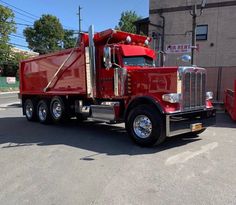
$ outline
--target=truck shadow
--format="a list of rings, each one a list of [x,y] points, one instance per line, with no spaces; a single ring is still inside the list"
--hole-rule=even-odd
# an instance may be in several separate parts
[[[75,120],[71,120],[69,123],[58,125],[45,125],[35,122],[28,122],[25,118],[22,117],[18,118],[0,118],[0,149],[3,149],[16,147],[36,145],[40,146],[61,145],[70,146],[95,152],[99,154],[116,155],[132,155],[156,153],[170,149],[174,147],[182,146],[200,140],[200,139],[193,136],[188,138],[181,136],[168,139],[162,144],[156,147],[150,148],[143,148],[136,145],[130,140],[123,126],[109,125],[102,123],[97,123],[88,121],[83,123],[79,123]],[[82,160],[91,160],[91,157],[86,157]]]
[[[216,127],[221,127],[232,128],[236,128],[236,121],[233,121],[230,117],[228,113],[220,112],[221,113],[217,113],[216,123]]]

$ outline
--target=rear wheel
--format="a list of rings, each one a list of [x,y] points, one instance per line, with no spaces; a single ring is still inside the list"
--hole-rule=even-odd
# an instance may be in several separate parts
[[[44,124],[48,124],[51,120],[51,114],[50,116],[48,101],[46,100],[43,100],[39,101],[39,102],[37,106],[37,115],[40,122]]]
[[[30,99],[27,99],[24,103],[24,109],[26,117],[28,121],[35,121],[36,119],[36,113],[35,104],[34,100]]]
[[[161,143],[165,140],[165,136],[163,126],[163,121],[159,113],[151,106],[146,105],[142,105],[135,108],[131,111],[128,117],[126,124],[126,128],[132,140],[136,143],[142,146],[150,146],[157,145]]]
[[[54,97],[51,102],[50,105],[50,111],[52,118],[52,119],[54,122],[58,122],[68,119],[68,116],[66,112],[65,104],[62,99],[61,97]]]

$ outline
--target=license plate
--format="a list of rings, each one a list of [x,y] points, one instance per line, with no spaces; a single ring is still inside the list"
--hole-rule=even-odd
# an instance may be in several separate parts
[[[191,127],[192,132],[202,130],[203,129],[202,124],[203,123],[194,123],[196,124],[192,124]]]

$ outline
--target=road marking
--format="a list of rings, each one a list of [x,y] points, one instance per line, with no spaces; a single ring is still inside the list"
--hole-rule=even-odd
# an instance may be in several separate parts
[[[1,108],[0,107],[0,111],[3,111],[7,109]]]
[[[193,152],[194,151],[189,151],[183,152],[181,153],[170,157],[166,160],[165,165],[171,165],[180,163],[184,163],[191,159],[192,159],[197,156],[208,152],[218,147],[218,143],[217,142],[213,142],[206,145],[202,146],[200,150]]]

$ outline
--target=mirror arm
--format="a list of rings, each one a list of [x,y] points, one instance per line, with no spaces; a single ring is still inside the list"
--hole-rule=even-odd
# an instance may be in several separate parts
[[[120,68],[122,68],[119,64],[113,63],[112,64]]]

